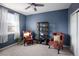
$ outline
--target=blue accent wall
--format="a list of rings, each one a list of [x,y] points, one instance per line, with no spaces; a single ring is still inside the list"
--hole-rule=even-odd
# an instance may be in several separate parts
[[[23,33],[23,31],[26,31],[26,16],[21,14],[20,15],[20,35],[22,39]]]
[[[8,41],[5,43],[0,43],[0,48],[2,48],[6,46],[10,45],[16,42],[14,39],[14,34],[9,34],[8,37]]]
[[[70,43],[68,39],[68,34],[67,36],[68,32],[68,9],[63,9],[65,10],[60,10],[54,11],[43,13],[31,15],[28,15],[26,19],[26,30],[29,30],[33,31],[36,35],[37,33],[37,22],[49,22],[49,36],[51,37],[52,36],[52,32],[63,32],[65,34],[65,38],[64,43],[65,45],[69,45],[69,43]]]

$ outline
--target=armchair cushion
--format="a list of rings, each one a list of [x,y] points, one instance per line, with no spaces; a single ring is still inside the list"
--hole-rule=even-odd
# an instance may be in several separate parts
[[[54,41],[60,43],[60,35],[54,35]]]
[[[24,44],[24,46],[26,42],[28,44],[29,43],[33,43],[32,32],[28,31],[27,32],[23,32]]]

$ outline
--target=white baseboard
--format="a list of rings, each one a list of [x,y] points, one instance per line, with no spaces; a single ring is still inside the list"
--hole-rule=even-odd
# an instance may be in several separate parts
[[[12,44],[3,48],[0,48],[0,52],[1,51],[8,48],[13,46],[17,44],[18,43],[13,43],[15,44]]]

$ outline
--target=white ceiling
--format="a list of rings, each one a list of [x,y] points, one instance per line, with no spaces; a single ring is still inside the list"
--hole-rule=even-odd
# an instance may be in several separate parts
[[[30,5],[26,3],[2,3],[0,4],[6,7],[16,11],[25,15],[29,15],[34,14],[41,13],[45,12],[58,10],[65,9],[70,8],[68,7],[72,4],[70,3],[40,3],[45,5],[43,6],[45,7],[37,7],[38,10],[35,12],[33,9],[33,7],[29,8],[30,9],[25,10],[26,7]]]

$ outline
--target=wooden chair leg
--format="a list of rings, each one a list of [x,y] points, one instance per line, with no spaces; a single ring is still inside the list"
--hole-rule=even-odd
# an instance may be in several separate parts
[[[60,50],[60,45],[58,48],[58,55]]]
[[[49,47],[47,48],[50,48],[50,44]]]
[[[25,47],[25,43],[24,41],[24,45]]]
[[[58,48],[58,53],[59,55],[60,48]]]
[[[24,43],[24,47],[26,43],[26,42],[25,40]]]

